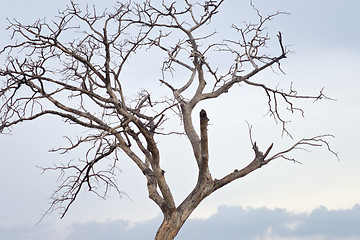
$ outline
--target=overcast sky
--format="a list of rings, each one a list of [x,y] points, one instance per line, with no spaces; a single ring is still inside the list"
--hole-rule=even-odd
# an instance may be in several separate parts
[[[293,52],[281,63],[286,75],[277,75],[269,71],[258,77],[278,82],[291,81],[300,92],[314,94],[324,86],[326,94],[338,100],[301,104],[305,111],[305,119],[294,116],[289,127],[295,139],[328,133],[336,136],[330,142],[333,148],[339,153],[340,161],[326,151],[318,149],[296,155],[302,161],[302,165],[284,161],[277,161],[222,189],[204,201],[194,213],[179,234],[179,239],[227,239],[258,239],[285,240],[326,239],[349,240],[360,238],[360,200],[360,160],[358,155],[360,111],[360,33],[358,25],[360,2],[352,0],[308,0],[298,1],[276,0],[254,0],[255,5],[265,14],[280,10],[292,13],[275,19],[270,26],[274,32],[281,31],[285,42]],[[47,217],[39,224],[34,226],[48,206],[49,198],[56,186],[56,174],[40,175],[37,166],[47,166],[61,160],[62,156],[48,153],[49,149],[60,146],[65,141],[61,138],[75,130],[62,125],[62,121],[53,121],[47,117],[35,122],[29,122],[15,127],[11,135],[0,135],[0,192],[0,239],[56,239],[60,240],[85,239],[151,239],[161,221],[159,209],[147,197],[145,181],[142,175],[128,159],[121,159],[120,189],[128,194],[121,198],[115,194],[106,202],[86,193],[82,194],[62,221],[56,213]],[[263,117],[266,112],[266,98],[259,102],[257,95],[253,96],[240,86],[218,101],[205,106],[209,117],[210,165],[214,177],[220,177],[232,170],[240,163],[245,164],[253,157],[245,120],[253,125],[254,139],[264,148],[274,142],[274,151],[290,145],[292,141],[288,138],[280,138],[280,126],[275,124],[271,118]],[[187,144],[173,146],[178,139],[158,143],[163,148],[162,159],[172,159],[163,163],[170,186],[174,189],[175,199],[179,202],[193,189],[195,178],[193,164],[180,164],[178,160],[192,157]],[[3,2],[0,11],[0,34],[2,45],[10,35],[5,30],[7,25],[6,18],[15,18],[30,24],[38,18],[46,17],[50,19],[56,14],[58,9],[63,9],[67,1],[17,0]],[[229,21],[240,23],[247,19],[249,8],[244,8],[237,0],[226,1],[215,21],[219,22],[219,29],[227,28]],[[112,6],[113,1],[101,1],[101,7]],[[190,174],[185,180],[179,181],[183,173]],[[95,0],[86,2],[99,4]],[[199,233],[208,235],[201,238]],[[221,158],[222,162],[215,161]]]

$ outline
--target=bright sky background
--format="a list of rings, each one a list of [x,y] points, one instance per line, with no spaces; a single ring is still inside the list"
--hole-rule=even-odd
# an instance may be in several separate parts
[[[293,82],[296,89],[305,94],[315,94],[324,86],[327,95],[338,100],[301,104],[305,112],[305,119],[294,116],[289,127],[295,139],[327,133],[335,135],[336,139],[330,139],[331,146],[339,153],[340,161],[323,149],[314,149],[309,153],[298,154],[301,165],[281,160],[272,163],[215,193],[203,202],[191,217],[196,218],[186,223],[178,239],[190,239],[189,234],[197,231],[190,229],[210,229],[214,226],[219,226],[219,232],[236,232],[238,228],[226,228],[226,222],[247,226],[247,219],[270,217],[273,221],[263,219],[264,223],[256,236],[251,227],[241,228],[243,234],[248,233],[249,239],[315,239],[315,234],[319,239],[351,239],[352,234],[360,239],[360,232],[351,230],[353,226],[360,226],[359,210],[360,198],[360,160],[358,155],[360,111],[360,39],[359,21],[360,2],[352,0],[307,0],[297,1],[275,0],[254,0],[255,5],[265,14],[278,10],[290,12],[288,16],[281,16],[270,23],[271,31],[283,33],[284,42],[293,52],[281,63],[286,75],[275,75],[269,70],[258,77],[281,83]],[[38,121],[25,123],[14,128],[12,135],[0,135],[0,192],[0,239],[96,239],[95,228],[103,239],[116,239],[107,234],[112,229],[117,229],[116,236],[121,239],[149,239],[161,221],[159,217],[160,211],[147,197],[146,184],[142,174],[128,159],[121,159],[120,189],[129,194],[121,199],[115,195],[105,201],[86,193],[82,194],[62,221],[56,213],[47,217],[38,225],[34,225],[48,206],[49,198],[56,186],[57,173],[40,175],[37,166],[48,166],[62,159],[61,155],[48,153],[49,149],[60,146],[64,141],[61,137],[74,131],[58,121],[45,118]],[[253,125],[253,137],[261,148],[265,148],[274,142],[274,150],[284,148],[293,143],[289,138],[280,138],[280,126],[275,124],[269,117],[262,117],[266,112],[266,100],[262,95],[239,86],[217,102],[212,102],[199,106],[206,109],[209,117],[210,165],[213,176],[219,178],[225,174],[248,163],[253,157],[245,119]],[[193,188],[196,178],[189,146],[176,137],[159,144],[162,149],[163,166],[177,201],[181,201]],[[56,14],[58,9],[63,9],[67,1],[17,0],[3,2],[0,11],[0,32],[1,46],[8,38],[6,17],[15,18],[24,23],[31,23],[38,18],[46,17],[50,19]],[[227,0],[214,20],[218,22],[218,30],[228,28],[230,20],[239,24],[253,14],[249,12],[248,1]],[[342,235],[331,233],[332,226],[340,226],[335,222],[348,217],[354,219],[345,226],[350,229]],[[111,7],[114,1],[101,1],[101,5]],[[317,230],[309,230],[310,226],[325,224]],[[213,233],[205,239],[218,239]],[[129,225],[136,226],[129,232]],[[228,239],[239,239],[229,235]],[[87,2],[99,4],[95,0]]]

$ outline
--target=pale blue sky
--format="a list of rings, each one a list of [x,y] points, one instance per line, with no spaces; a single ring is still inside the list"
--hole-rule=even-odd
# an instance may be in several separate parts
[[[293,212],[309,212],[323,205],[330,211],[318,211],[330,219],[337,209],[352,209],[341,213],[346,216],[351,216],[352,212],[359,212],[359,207],[352,208],[356,204],[360,204],[360,160],[358,155],[360,111],[360,31],[358,25],[360,2],[351,0],[338,1],[312,0],[295,1],[277,0],[253,0],[264,14],[278,10],[287,11],[292,14],[275,19],[270,26],[273,32],[281,31],[285,42],[293,52],[281,63],[286,75],[276,75],[269,71],[258,77],[282,83],[292,81],[301,92],[314,94],[324,86],[326,94],[338,100],[300,104],[305,110],[305,119],[294,116],[289,126],[295,139],[326,133],[334,134],[336,138],[330,141],[333,148],[340,153],[340,162],[325,150],[315,149],[310,153],[302,153],[297,155],[303,164],[299,165],[284,161],[277,161],[226,187],[205,200],[193,214],[192,218],[206,218],[217,212],[219,205],[233,206],[234,212],[247,208],[270,208],[261,210],[265,216],[272,216],[269,209],[280,208]],[[125,158],[121,160],[120,188],[129,195],[121,199],[115,195],[107,201],[100,200],[89,194],[83,193],[63,221],[55,212],[34,228],[33,226],[48,206],[49,198],[56,185],[56,174],[39,175],[38,165],[45,166],[61,160],[62,156],[48,153],[47,150],[65,143],[61,136],[73,133],[76,129],[62,125],[62,121],[44,118],[36,122],[30,122],[17,126],[11,135],[0,135],[1,162],[0,188],[2,195],[0,202],[0,234],[7,232],[15,239],[47,239],[57,229],[56,240],[78,239],[79,229],[96,229],[107,232],[111,227],[120,224],[127,227],[128,221],[132,223],[158,217],[160,211],[147,197],[144,177],[130,161]],[[206,108],[210,120],[209,133],[211,165],[213,177],[219,177],[248,162],[253,154],[249,141],[246,120],[253,125],[254,138],[263,148],[274,141],[274,149],[280,149],[293,143],[287,138],[280,139],[280,127],[267,117],[262,117],[266,112],[266,99],[257,100],[263,96],[240,86],[218,101],[198,106]],[[162,148],[163,166],[178,203],[192,189],[196,177],[193,163],[189,161],[184,163],[181,159],[191,159],[192,155],[187,145],[175,136],[168,141],[159,143]],[[51,19],[68,1],[6,1],[0,10],[0,28],[1,46],[8,38],[8,33],[4,31],[7,16],[29,24],[38,18],[46,17]],[[245,7],[248,1],[233,1],[226,1],[218,16],[218,29],[225,31],[230,21],[240,23],[252,16]],[[233,220],[224,206],[218,213],[211,218],[212,223],[200,222],[210,226],[218,221],[243,222],[244,214]],[[274,233],[268,232],[269,228],[260,228],[266,232],[257,239],[285,239],[292,236],[279,229],[279,225],[273,225]],[[314,235],[326,235],[326,229],[319,233],[297,231],[295,235],[299,240]],[[160,219],[142,224],[148,233],[153,231]],[[294,218],[307,226],[312,217],[297,214]],[[191,229],[201,223],[194,220],[183,227]],[[112,6],[113,1],[101,1],[101,7]],[[288,213],[283,213],[278,219],[285,221]],[[185,180],[179,181],[185,171],[189,175]],[[328,239],[341,238],[331,234],[329,228]],[[360,221],[357,217],[352,224],[359,226]],[[115,224],[106,226],[95,222],[105,222]],[[86,2],[99,4],[95,0]],[[360,238],[360,232],[353,233]],[[124,230],[120,234],[130,234]]]

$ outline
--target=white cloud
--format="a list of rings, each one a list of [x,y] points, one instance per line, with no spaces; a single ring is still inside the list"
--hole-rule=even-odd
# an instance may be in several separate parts
[[[200,219],[189,220],[179,234],[178,239],[194,239],[193,236],[197,239],[218,239],[213,236],[224,236],[221,238],[228,239],[243,239],[266,240],[336,240],[341,240],[353,239],[355,236],[360,238],[360,229],[357,228],[360,226],[360,205],[356,205],[352,209],[346,210],[328,210],[324,207],[316,209],[309,214],[294,214],[289,212],[284,209],[252,208],[245,209],[241,207],[235,207],[223,206],[218,209],[218,212],[207,219],[200,220]]]
[[[284,227],[287,229],[292,230],[292,231],[299,227],[303,222],[304,221],[300,221],[297,220],[293,221],[284,223]]]
[[[220,206],[217,213],[206,219],[189,219],[181,230],[178,235],[177,240],[200,239],[217,240],[221,238],[228,240],[248,239],[251,240],[351,240],[360,239],[360,205],[355,205],[352,209],[344,210],[329,210],[324,207],[317,208],[309,214],[295,214],[282,209],[254,208],[244,208],[237,206]],[[22,239],[33,240],[44,240],[48,239],[65,240],[87,239],[88,240],[102,239],[113,240],[118,239],[139,240],[153,239],[157,229],[160,224],[162,219],[159,215],[157,218],[147,221],[139,222],[134,224],[128,221],[119,220],[100,222],[93,221],[81,223],[74,223],[68,226],[59,227],[59,223],[52,225],[46,225],[42,224],[32,227],[22,225],[9,227],[0,226],[0,239],[9,239],[18,240]]]

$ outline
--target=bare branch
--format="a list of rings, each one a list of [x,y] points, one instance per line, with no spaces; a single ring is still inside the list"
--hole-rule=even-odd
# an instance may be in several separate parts
[[[294,159],[295,158],[290,158],[287,154],[293,151],[294,150],[307,150],[306,146],[307,147],[320,147],[325,146],[329,152],[331,152],[339,161],[339,157],[337,153],[331,148],[329,142],[325,139],[330,137],[332,138],[335,136],[326,134],[327,135],[320,135],[310,138],[303,138],[287,149],[284,150],[277,153],[265,160],[265,164],[266,164],[271,161],[278,158],[282,158],[288,160],[299,163],[300,162]]]

